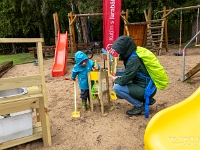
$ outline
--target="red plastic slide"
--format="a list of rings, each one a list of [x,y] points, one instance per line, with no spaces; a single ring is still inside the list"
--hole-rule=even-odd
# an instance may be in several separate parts
[[[65,75],[67,71],[66,70],[67,61],[68,49],[68,37],[67,30],[65,34],[60,34],[60,32],[58,32],[58,39],[57,41],[55,53],[53,66],[52,69],[52,77],[57,77]]]

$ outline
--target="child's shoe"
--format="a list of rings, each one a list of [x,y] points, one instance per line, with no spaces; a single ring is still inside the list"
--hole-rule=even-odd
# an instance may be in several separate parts
[[[85,112],[86,110],[86,102],[82,102],[82,111]]]

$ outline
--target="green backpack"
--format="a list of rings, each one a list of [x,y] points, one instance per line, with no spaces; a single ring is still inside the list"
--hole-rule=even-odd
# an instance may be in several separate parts
[[[155,85],[158,89],[163,90],[168,86],[168,77],[163,66],[162,66],[157,58],[152,52],[145,48],[138,46],[136,50],[136,53],[139,58],[141,58],[149,74]]]

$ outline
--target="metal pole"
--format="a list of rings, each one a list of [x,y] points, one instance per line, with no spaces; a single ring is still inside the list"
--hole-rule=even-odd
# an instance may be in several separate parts
[[[186,49],[191,42],[199,35],[200,31],[200,29],[197,34],[186,44],[183,50],[183,54],[182,57],[183,55],[182,60],[182,77],[181,81],[184,81],[185,79],[185,57]]]
[[[199,13],[199,9],[198,7],[197,16],[197,21],[196,34],[198,31],[198,25]],[[196,37],[196,46],[198,42],[198,37]]]

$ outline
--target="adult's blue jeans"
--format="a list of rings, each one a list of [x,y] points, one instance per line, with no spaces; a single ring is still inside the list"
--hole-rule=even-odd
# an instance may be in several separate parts
[[[134,98],[130,96],[128,86],[126,85],[122,86],[118,84],[114,84],[113,89],[114,90],[116,94],[119,99],[125,99],[129,102],[136,107],[141,107],[142,105],[142,104],[139,100],[135,99]]]

